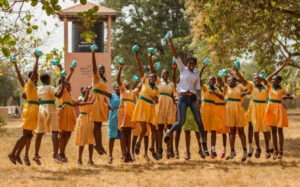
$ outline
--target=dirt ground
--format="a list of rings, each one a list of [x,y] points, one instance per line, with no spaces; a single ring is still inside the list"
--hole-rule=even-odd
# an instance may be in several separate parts
[[[252,158],[248,159],[245,163],[240,162],[242,154],[241,144],[239,138],[236,139],[236,145],[237,156],[234,160],[228,161],[219,158],[221,150],[221,135],[217,136],[217,147],[218,159],[207,158],[202,160],[198,154],[198,146],[194,134],[192,134],[191,152],[192,156],[191,161],[184,161],[185,146],[184,133],[181,134],[180,151],[180,160],[172,159],[168,160],[164,158],[159,161],[155,161],[152,157],[150,162],[145,161],[141,155],[137,156],[135,162],[127,164],[121,162],[119,141],[116,142],[114,152],[114,163],[111,165],[107,164],[108,157],[94,154],[95,167],[87,165],[88,153],[86,146],[83,157],[83,166],[78,166],[77,162],[78,148],[75,144],[75,133],[73,133],[66,150],[66,155],[70,161],[65,164],[58,164],[53,161],[51,157],[52,150],[51,135],[46,135],[43,140],[40,152],[42,165],[38,166],[31,160],[32,167],[11,164],[7,156],[17,139],[21,135],[20,121],[10,122],[2,129],[0,129],[0,186],[84,186],[188,186],[276,186],[300,186],[300,110],[289,111],[289,118],[290,126],[284,130],[285,141],[284,146],[284,156],[282,161],[274,161],[271,159],[266,160],[263,151],[260,159]],[[104,136],[103,140],[107,151],[108,148],[107,129],[105,125],[103,128]],[[34,152],[34,143],[35,139],[33,139],[30,152],[31,159]],[[262,149],[264,150],[264,144],[262,133],[260,136]],[[227,147],[227,155],[230,153],[229,144]]]

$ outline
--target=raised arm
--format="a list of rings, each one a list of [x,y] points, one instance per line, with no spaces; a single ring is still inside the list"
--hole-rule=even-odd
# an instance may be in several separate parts
[[[33,69],[31,77],[30,76],[31,81],[34,81],[34,78],[38,76],[38,72],[37,74],[38,68],[38,64],[39,56],[38,56],[35,54],[36,61],[34,66]]]
[[[141,78],[145,75],[144,74],[140,61],[138,56],[138,52],[135,52],[135,57],[138,68],[139,74],[140,74],[140,78]]]
[[[74,72],[74,68],[70,67],[70,72],[67,78],[66,77],[66,81],[68,81],[69,82]]]
[[[201,79],[202,77],[203,72],[206,67],[206,65],[203,65],[199,73],[200,83],[201,88],[203,85],[203,83]]]
[[[26,87],[25,86],[25,83],[23,78],[20,72],[16,62],[12,62],[15,68],[19,81],[22,88]]]
[[[174,63],[172,63],[172,80],[175,85],[176,83],[176,71],[177,65]]]
[[[121,79],[121,75],[123,67],[123,64],[120,64],[118,73],[117,78],[117,82],[120,87],[122,84]]]
[[[224,86],[224,83],[221,77],[218,76],[217,79],[217,81],[221,88],[222,87]]]
[[[184,69],[184,65],[181,60],[177,60],[179,57],[174,47],[172,39],[171,38],[168,42],[170,47],[172,51],[173,56],[176,58],[176,62],[178,67],[180,70],[180,71]]]
[[[62,77],[61,80],[61,86],[59,91],[55,93],[55,97],[60,98],[62,97],[65,86],[65,77]]]
[[[148,60],[150,68],[151,73],[155,73],[156,75],[156,71],[153,65],[152,56],[153,56],[152,52],[148,54]]]
[[[96,52],[92,51],[92,60],[93,70],[93,74],[97,74],[97,65],[96,60],[95,53]]]
[[[240,73],[237,68],[234,68],[234,72],[235,70],[237,77],[238,75],[239,82],[241,82],[245,87],[247,84],[248,83]]]
[[[293,63],[289,61],[285,61],[282,65],[282,66],[269,76],[268,76],[266,80],[269,82],[271,81],[272,77],[278,74],[283,68],[292,64]]]

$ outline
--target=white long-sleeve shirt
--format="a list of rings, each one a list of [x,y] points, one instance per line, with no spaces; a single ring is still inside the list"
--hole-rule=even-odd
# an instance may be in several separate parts
[[[193,93],[196,94],[198,90],[201,90],[200,84],[200,80],[198,72],[191,72],[183,63],[180,57],[179,56],[176,60],[177,65],[180,71],[180,81],[176,89],[179,92],[186,92],[188,91]]]

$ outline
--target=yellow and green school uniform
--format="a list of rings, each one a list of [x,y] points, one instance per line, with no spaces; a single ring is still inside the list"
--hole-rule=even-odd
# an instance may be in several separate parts
[[[89,119],[89,114],[87,108],[88,106],[86,105],[82,105],[84,106],[79,106],[79,110],[80,112],[79,116],[77,120],[76,137],[75,141],[76,145],[80,146],[91,145],[91,144],[94,145],[95,143],[94,135],[93,133],[94,125],[92,121],[90,120]],[[84,97],[83,96],[79,96],[78,100],[79,102],[83,102],[84,101]]]
[[[224,134],[229,133],[230,129],[226,124],[226,113],[225,104],[226,106],[225,100],[221,100],[220,98],[216,97],[215,104],[216,105],[215,108],[217,118],[217,122],[221,128],[217,130],[218,135],[219,134]],[[221,94],[225,97],[224,95],[224,91],[223,90],[218,88]]]
[[[247,87],[248,90],[251,91],[251,100],[249,104],[250,110],[249,112],[248,110],[249,116],[248,121],[251,121],[254,129],[254,132],[266,132],[270,130],[270,128],[263,123],[264,117],[266,111],[267,103],[268,92],[268,88],[263,85],[262,86],[260,91],[259,88],[255,86],[255,84],[251,82],[248,82]]]
[[[230,127],[243,127],[247,125],[245,118],[245,112],[243,107],[242,106],[242,102],[241,93],[246,89],[241,85],[237,85],[233,88],[232,89],[229,85],[225,84],[224,90],[227,101],[226,106],[226,125]]]
[[[285,108],[282,102],[282,96],[286,95],[288,93],[287,92],[284,88],[280,87],[276,88],[272,86],[268,85],[269,89],[269,97],[265,115],[264,118],[264,124],[268,126],[272,126],[280,128],[284,127],[288,127],[288,122],[287,113]]]
[[[106,83],[98,74],[93,74],[93,78],[92,82],[93,86],[93,92],[92,94],[95,101],[92,106],[91,109],[91,120],[97,122],[102,122],[107,121],[108,117],[108,106],[106,102],[105,101],[105,97],[104,92],[106,91],[107,87]]]
[[[215,94],[210,93],[210,90],[212,90],[219,94],[220,94],[220,90],[215,87],[208,86],[204,84],[203,84],[201,89],[202,93],[202,97],[201,114],[203,124],[205,131],[216,131],[222,128],[221,127],[220,123],[218,123],[218,118],[214,116],[217,114],[216,111],[216,107],[215,103],[217,96],[213,95]]]
[[[120,104],[118,110],[117,119],[118,117],[118,127],[121,131],[124,127],[136,128],[136,126],[135,122],[132,122],[132,117],[135,106],[134,99],[134,93],[129,90],[125,90],[127,89],[122,85],[120,87]]]
[[[173,100],[172,96],[175,91],[175,86],[173,82],[165,81],[162,79],[158,79],[156,85],[157,85],[159,94],[158,99],[158,103],[156,106],[157,124],[163,124],[165,125],[170,124],[174,124],[176,119],[175,120],[176,107]]]
[[[43,133],[53,131],[59,131],[59,122],[55,104],[55,89],[53,86],[49,85],[41,85],[43,86],[39,86],[37,91],[40,101],[38,121],[37,133]]]
[[[75,111],[73,107],[73,99],[65,87],[61,99],[61,105],[58,106],[59,128],[60,131],[73,131],[76,124],[76,116]]]
[[[35,84],[29,78],[29,81],[28,81],[23,89],[23,91],[26,95],[27,101],[25,105],[23,106],[22,121],[23,121],[22,128],[28,130],[34,131],[37,127],[38,122],[39,104],[37,92]]]
[[[133,112],[132,119],[133,122],[145,122],[148,124],[156,125],[156,116],[155,105],[152,99],[150,98],[153,97],[158,96],[158,91],[157,87],[152,88],[148,82],[148,81],[144,75],[141,80],[142,80],[142,86],[141,90],[139,94],[139,98]]]

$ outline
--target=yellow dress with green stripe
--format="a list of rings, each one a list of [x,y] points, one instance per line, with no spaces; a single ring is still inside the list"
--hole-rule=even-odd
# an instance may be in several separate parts
[[[269,98],[267,106],[266,111],[264,118],[264,124],[270,126],[278,127],[280,128],[284,127],[288,127],[288,119],[286,109],[283,104],[282,101],[282,96],[286,95],[288,93],[287,92],[284,88],[280,87],[279,88],[275,88],[272,86],[268,85],[269,89]]]
[[[62,131],[73,131],[76,124],[76,116],[75,111],[73,107],[73,99],[65,87],[61,98],[62,104],[59,109],[58,111],[59,123],[59,130]]]
[[[201,89],[202,93],[202,94],[201,115],[203,124],[205,131],[216,131],[222,128],[221,127],[220,123],[218,123],[218,118],[215,117],[216,113],[216,104],[215,106],[216,97],[214,94],[210,93],[210,90],[215,90],[215,92],[219,94],[219,90],[215,87],[211,87],[204,84],[203,84]]]
[[[175,86],[174,83],[169,81],[167,82],[162,79],[158,79],[156,85],[157,85],[159,94],[158,103],[156,106],[157,124],[161,124],[165,125],[170,124],[174,124],[176,119],[175,120],[176,107],[173,100],[172,95],[173,94],[175,90]]]
[[[242,102],[241,94],[245,89],[246,88],[241,85],[237,85],[233,88],[232,89],[229,85],[225,84],[224,90],[227,101],[226,106],[226,125],[230,127],[243,127],[247,125],[247,123],[245,119],[245,112],[243,107],[242,106]]]
[[[144,122],[155,125],[156,123],[156,116],[155,105],[151,98],[152,97],[158,96],[158,90],[156,86],[156,88],[152,88],[148,82],[147,78],[144,75],[141,80],[142,82],[142,86],[141,90],[139,94],[139,98],[133,112],[132,121],[135,122]]]
[[[92,92],[93,97],[95,100],[94,104],[91,107],[91,120],[97,122],[103,122],[108,120],[108,106],[106,102],[105,101],[105,97],[106,97],[103,93],[107,88],[106,83],[98,74],[93,74],[93,81],[92,79],[93,87],[93,94]]]
[[[259,88],[255,86],[255,84],[251,82],[248,82],[247,87],[248,90],[251,91],[251,100],[249,105],[250,109],[250,120],[248,121],[251,121],[254,129],[254,132],[266,132],[270,131],[270,128],[263,123],[264,117],[266,110],[267,105],[268,89],[263,84],[261,90],[259,90]]]
[[[227,125],[226,127],[226,113],[225,104],[226,106],[225,100],[221,100],[220,98],[216,97],[215,104],[216,105],[215,108],[217,118],[217,122],[221,128],[217,130],[217,134],[224,134],[229,133],[230,129]],[[217,88],[224,97],[224,91],[221,89]]]
[[[120,104],[118,110],[117,119],[118,117],[118,127],[121,131],[124,127],[136,128],[136,126],[135,122],[132,122],[132,118],[133,112],[135,107],[134,98],[135,97],[133,92],[129,90],[125,90],[127,89],[122,85],[120,87]]]
[[[26,95],[27,101],[25,105],[23,106],[22,121],[23,121],[22,128],[28,130],[34,131],[37,127],[38,121],[39,105],[37,91],[35,84],[29,78],[29,80],[26,84],[23,91]]]
[[[79,106],[79,110],[80,112],[79,116],[77,120],[76,135],[75,141],[76,145],[81,146],[90,145],[94,145],[95,143],[94,135],[93,132],[94,126],[93,122],[89,120],[89,115],[87,112],[87,105],[82,105],[84,106]],[[83,102],[84,101],[84,97],[83,96],[79,96],[78,100],[79,102]]]

